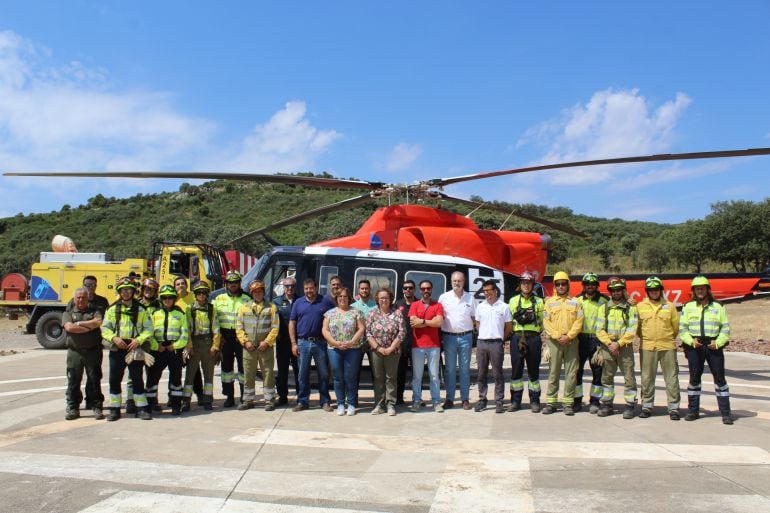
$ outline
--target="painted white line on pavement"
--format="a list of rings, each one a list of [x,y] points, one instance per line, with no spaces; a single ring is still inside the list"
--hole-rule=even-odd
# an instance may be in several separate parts
[[[67,386],[59,386],[57,387],[49,387],[45,388],[29,389],[17,390],[6,392],[0,392],[0,397],[6,397],[19,395],[23,395],[56,391],[65,391]]]
[[[536,457],[661,461],[677,461],[707,463],[760,464],[770,464],[770,453],[758,447],[734,445],[696,445],[672,444],[538,441],[518,441],[497,440],[488,447],[482,445],[478,439],[453,439],[450,447],[444,439],[377,435],[362,435],[343,433],[275,429],[267,430],[255,428],[229,440],[236,442],[256,444],[267,444],[329,449],[391,451],[418,453],[425,452],[441,454],[467,453],[483,460],[479,471],[495,471],[494,463],[487,463],[488,455],[494,455],[506,459]]]
[[[122,491],[85,509],[80,513],[176,513],[207,512],[216,511],[222,513],[252,513],[256,511],[271,513],[320,513],[328,511],[335,511],[343,513],[364,513],[363,510],[306,506],[287,505],[264,502],[206,497],[189,496],[157,493]],[[365,513],[378,513],[367,509]]]
[[[47,401],[28,405],[15,408],[5,407],[1,416],[0,414],[0,431],[6,430],[14,425],[33,419],[37,419],[42,416],[57,410],[64,414],[66,403],[64,399],[55,399]]]
[[[665,494],[647,495],[635,491],[593,490],[572,488],[568,490],[539,489],[536,498],[539,510],[544,511],[562,511],[572,513],[595,513],[599,511],[717,511],[721,513],[738,513],[770,511],[770,499],[757,494],[717,494],[711,493],[696,486],[690,493],[676,492]],[[687,483],[691,488],[695,483]]]
[[[0,385],[11,384],[26,382],[40,381],[60,379],[65,379],[68,377],[63,374],[63,375],[47,377],[42,377],[28,378],[12,380],[6,380],[0,381]]]
[[[221,467],[193,466],[140,461],[48,454],[40,454],[11,451],[3,451],[0,460],[0,472],[17,473],[41,476],[88,480],[105,481],[123,484],[128,483],[149,486],[156,486],[160,484],[182,488],[228,492],[233,489],[243,473],[241,469],[230,469]]]

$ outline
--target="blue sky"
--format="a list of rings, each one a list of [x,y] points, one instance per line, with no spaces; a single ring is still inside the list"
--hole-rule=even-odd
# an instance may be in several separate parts
[[[336,176],[398,183],[567,160],[770,146],[770,3],[765,0],[729,3],[713,1],[649,2],[239,2],[1,1],[0,9],[0,171],[73,170],[214,170],[270,172],[327,171]],[[770,157],[553,171],[484,180],[448,187],[450,195],[571,207],[577,214],[677,223],[706,215],[714,201],[737,199],[761,200],[770,195],[766,170],[770,168]],[[179,188],[179,180],[47,179],[0,177],[0,218],[22,213],[58,211],[63,204],[78,205],[98,193],[117,197]]]

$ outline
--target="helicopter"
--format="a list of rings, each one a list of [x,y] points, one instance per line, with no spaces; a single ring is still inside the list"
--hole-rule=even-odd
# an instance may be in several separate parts
[[[575,168],[619,164],[770,155],[770,148],[665,154],[599,159],[538,165],[452,177],[422,180],[412,184],[402,184],[308,176],[222,172],[152,171],[98,172],[5,172],[5,176],[208,179],[224,179],[365,191],[357,196],[290,216],[249,232],[233,240],[231,244],[252,236],[261,235],[276,247],[263,255],[244,278],[245,285],[257,278],[264,280],[271,297],[282,294],[281,279],[290,275],[298,280],[313,278],[319,283],[321,293],[327,293],[329,277],[339,274],[348,285],[368,278],[374,290],[384,286],[396,291],[404,280],[431,279],[435,296],[448,289],[451,273],[458,269],[468,276],[469,291],[482,301],[481,284],[490,278],[497,283],[502,295],[516,289],[519,275],[526,271],[534,274],[538,281],[544,279],[548,252],[553,243],[548,234],[480,229],[469,216],[479,208],[491,208],[577,237],[590,238],[586,234],[564,224],[516,210],[512,210],[451,196],[443,192],[445,187],[475,180],[554,169]],[[304,247],[280,245],[268,235],[272,231],[306,219],[346,210],[373,201],[387,198],[388,206],[379,208],[353,235],[314,243]],[[465,216],[443,209],[418,204],[428,201],[449,201],[473,207],[473,211]],[[393,204],[394,198],[404,198],[406,202]]]

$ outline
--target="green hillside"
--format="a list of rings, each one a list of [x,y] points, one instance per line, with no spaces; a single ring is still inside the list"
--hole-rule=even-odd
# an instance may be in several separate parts
[[[152,242],[160,240],[200,241],[224,247],[227,242],[245,233],[297,213],[357,195],[349,190],[333,190],[290,185],[262,184],[217,180],[198,186],[183,184],[178,192],[136,196],[124,199],[108,198],[98,194],[80,207],[65,206],[58,212],[15,216],[0,220],[0,275],[10,272],[27,273],[41,251],[50,251],[51,238],[58,233],[72,237],[80,252],[106,252],[116,259],[131,257],[148,258]],[[770,228],[766,227],[770,209],[767,201],[757,204],[746,202],[719,203],[705,220],[676,225],[597,218],[574,214],[570,209],[528,205],[494,204],[532,214],[566,224],[592,236],[589,241],[546,229],[514,217],[504,224],[504,229],[546,232],[553,237],[555,244],[550,257],[551,267],[577,273],[593,270],[600,272],[661,272],[707,270],[750,270],[766,268],[770,252]],[[373,202],[367,205],[305,221],[270,233],[270,237],[286,245],[303,245],[353,233],[376,208],[386,204]],[[507,216],[496,211],[480,209],[472,217],[481,228],[498,230]],[[269,247],[262,237],[256,236],[236,244],[235,248],[256,256]],[[722,231],[732,237],[725,243],[734,246],[732,253],[718,252],[711,246]],[[443,207],[465,215],[471,209],[465,205],[443,202]],[[740,216],[740,221],[730,223],[731,216]],[[748,241],[735,246],[740,237]]]

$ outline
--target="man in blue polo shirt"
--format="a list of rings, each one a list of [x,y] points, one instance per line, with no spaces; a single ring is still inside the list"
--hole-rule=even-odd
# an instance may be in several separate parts
[[[328,388],[328,369],[327,344],[322,334],[323,314],[335,305],[326,297],[320,297],[317,293],[317,284],[313,278],[306,278],[303,283],[305,295],[294,302],[289,321],[289,333],[293,354],[298,357],[299,369],[299,397],[293,411],[298,412],[308,409],[310,392],[310,371],[311,359],[315,360],[320,400],[323,409],[329,412],[333,410]]]

